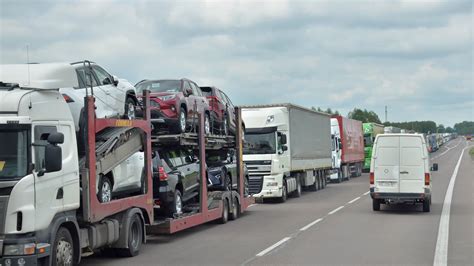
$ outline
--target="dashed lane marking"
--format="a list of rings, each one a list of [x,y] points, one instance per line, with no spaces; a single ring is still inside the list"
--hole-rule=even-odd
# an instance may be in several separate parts
[[[361,197],[360,196],[348,202],[348,204],[351,204],[360,199]]]
[[[320,218],[316,220],[303,227],[298,230],[303,231],[304,231],[308,229],[318,223],[324,219]]]
[[[264,250],[260,252],[255,256],[260,257],[261,257],[272,251],[274,249],[291,239],[291,237],[286,237],[271,246]]]
[[[345,207],[343,206],[341,206],[328,213],[328,215],[331,215],[335,213]]]

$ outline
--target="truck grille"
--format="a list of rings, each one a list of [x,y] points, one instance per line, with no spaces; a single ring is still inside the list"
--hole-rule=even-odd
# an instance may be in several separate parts
[[[260,193],[262,189],[263,181],[263,176],[249,176],[249,185],[248,183],[249,192],[251,195]]]
[[[5,227],[5,221],[8,204],[9,197],[7,196],[0,196],[0,234],[4,234],[5,230],[4,225]]]

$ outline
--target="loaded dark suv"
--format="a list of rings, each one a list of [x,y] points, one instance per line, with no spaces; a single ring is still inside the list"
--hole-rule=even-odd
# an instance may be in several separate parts
[[[237,190],[238,186],[237,184],[238,180],[236,159],[234,151],[224,155],[215,154],[207,157],[206,161],[207,167],[208,187],[210,191],[215,190],[223,190],[228,191],[233,190]],[[247,168],[244,163],[244,188],[245,194],[248,194],[248,173]]]
[[[184,203],[191,200],[199,194],[200,167],[199,162],[193,152],[185,149],[177,149],[173,150],[161,150],[158,154],[157,150],[153,152],[153,188],[154,198],[159,200],[161,209],[166,216],[172,217],[176,214],[178,215],[183,213],[183,209]]]
[[[218,132],[222,134],[227,135],[231,134],[235,135],[237,122],[236,121],[235,107],[229,97],[221,90],[215,87],[200,87],[203,95],[207,97],[209,101],[209,105],[212,122],[212,126],[215,132]],[[242,126],[244,132],[245,126],[243,123]]]
[[[197,113],[205,113],[205,130],[206,134],[212,133],[211,128],[212,119],[207,98],[203,96],[202,92],[195,82],[187,79],[180,79],[178,80],[143,80],[136,84],[137,92],[140,100],[144,90],[150,90],[150,109],[154,133],[164,132],[171,133],[182,133],[187,132],[198,126]],[[137,114],[142,116],[142,110],[138,109]]]

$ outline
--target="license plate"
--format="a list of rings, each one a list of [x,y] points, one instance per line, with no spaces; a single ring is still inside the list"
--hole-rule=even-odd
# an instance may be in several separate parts
[[[380,181],[378,182],[379,186],[390,187],[394,187],[396,183],[397,182],[391,181]]]

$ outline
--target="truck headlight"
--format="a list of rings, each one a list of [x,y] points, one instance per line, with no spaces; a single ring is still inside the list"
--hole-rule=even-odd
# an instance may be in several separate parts
[[[28,243],[26,244],[6,245],[4,246],[4,250],[3,255],[6,256],[12,256],[27,255],[31,255],[35,254],[35,250],[36,246],[35,243]]]
[[[278,186],[278,182],[268,182],[267,185],[267,187],[273,187]]]

